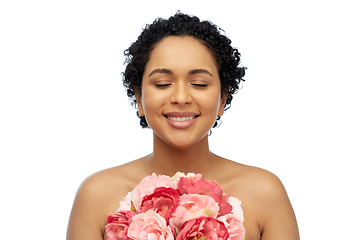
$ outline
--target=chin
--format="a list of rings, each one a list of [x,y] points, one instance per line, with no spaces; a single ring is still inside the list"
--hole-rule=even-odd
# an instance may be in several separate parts
[[[165,141],[168,145],[175,149],[182,150],[190,149],[191,148],[197,145],[203,141],[205,140],[206,142],[206,138],[208,134],[206,133],[203,137],[196,139],[195,137],[195,139],[188,136],[177,136],[172,139],[177,139],[175,140],[169,141]]]
[[[194,146],[196,144],[192,144],[190,145],[186,143],[182,144],[176,143],[176,146],[175,144],[173,145],[169,145],[171,146],[175,149],[180,150],[185,150],[190,148]]]

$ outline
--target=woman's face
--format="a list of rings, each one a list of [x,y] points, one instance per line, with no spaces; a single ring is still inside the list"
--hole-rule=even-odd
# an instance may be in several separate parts
[[[149,60],[145,67],[142,83],[142,93],[137,95],[137,100],[139,107],[139,113],[142,117],[144,114],[147,121],[154,132],[156,137],[158,137],[168,144],[175,148],[184,149],[194,145],[205,137],[213,125],[217,116],[223,115],[226,96],[221,99],[221,89],[219,76],[215,60],[210,51],[200,42],[193,37],[185,36],[169,36],[159,42],[151,52]]]

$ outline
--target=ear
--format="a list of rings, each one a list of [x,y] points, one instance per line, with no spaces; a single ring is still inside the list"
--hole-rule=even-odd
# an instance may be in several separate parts
[[[144,112],[142,102],[141,94],[135,86],[134,88],[135,96],[138,107],[138,113],[140,116],[144,116],[145,115]]]
[[[221,117],[224,113],[224,107],[225,107],[228,95],[228,93],[224,95],[221,99],[221,100],[218,112],[218,116],[219,116]]]

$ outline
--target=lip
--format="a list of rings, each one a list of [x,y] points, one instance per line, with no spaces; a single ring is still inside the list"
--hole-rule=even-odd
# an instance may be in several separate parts
[[[197,119],[200,114],[193,112],[169,112],[165,114],[164,115],[164,116],[169,125],[175,128],[181,129],[185,129],[190,127],[195,123]],[[169,117],[178,117],[182,118],[186,117],[190,117],[192,116],[196,117],[195,118],[183,121],[176,121],[166,118]]]

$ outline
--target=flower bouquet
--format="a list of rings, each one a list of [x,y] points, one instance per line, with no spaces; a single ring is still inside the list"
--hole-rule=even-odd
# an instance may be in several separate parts
[[[128,193],[124,200],[120,202],[120,206],[114,215],[110,215],[107,220],[106,230],[109,240],[188,240],[192,239],[201,240],[209,239],[210,240],[243,240],[245,234],[243,213],[240,200],[223,193],[222,188],[213,181],[203,179],[201,174],[196,174],[190,173],[186,175],[183,173],[178,172],[171,179],[169,176],[153,174],[144,178],[135,189]]]

